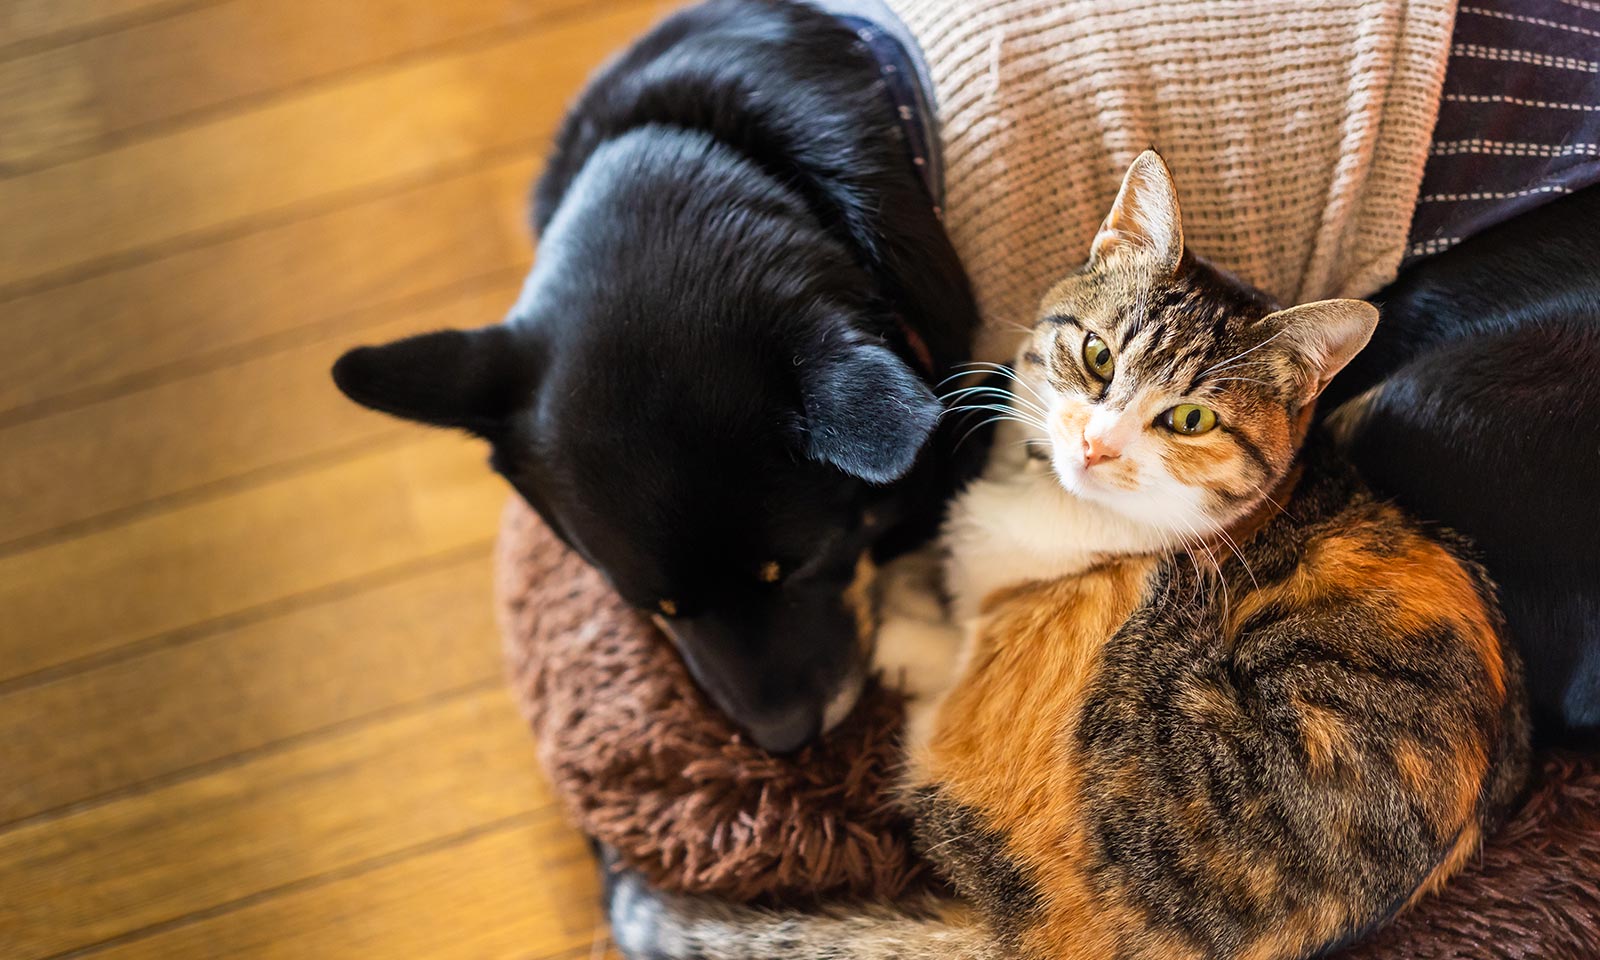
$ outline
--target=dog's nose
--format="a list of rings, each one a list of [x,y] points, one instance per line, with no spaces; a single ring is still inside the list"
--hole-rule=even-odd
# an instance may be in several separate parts
[[[747,731],[756,744],[772,753],[787,753],[795,751],[821,733],[821,716],[814,706],[801,704],[772,714],[752,719],[747,725]]]

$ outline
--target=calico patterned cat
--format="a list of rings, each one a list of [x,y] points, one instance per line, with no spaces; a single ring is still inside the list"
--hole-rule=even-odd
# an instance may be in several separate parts
[[[914,568],[901,569],[886,598],[879,654],[902,662],[921,696],[908,723],[907,803],[923,853],[942,871],[959,897],[907,905],[786,914],[650,892],[629,875],[614,883],[611,912],[616,942],[634,958],[906,960],[913,957],[1105,960],[1283,960],[1319,956],[1362,935],[1442,884],[1474,854],[1521,787],[1527,768],[1528,725],[1519,662],[1501,635],[1492,587],[1450,534],[1426,529],[1370,495],[1321,438],[1306,438],[1313,401],[1370,336],[1378,313],[1363,301],[1327,301],[1285,309],[1184,250],[1175,187],[1162,159],[1148,151],[1132,165],[1085,266],[1051,290],[1016,366],[1004,424],[984,473],[954,502],[944,530],[946,605],[913,588]]]

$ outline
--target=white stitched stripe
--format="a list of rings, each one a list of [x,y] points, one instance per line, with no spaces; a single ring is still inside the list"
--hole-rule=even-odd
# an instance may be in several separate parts
[[[1447,237],[1445,238],[1437,238],[1412,244],[1406,249],[1406,256],[1411,257],[1429,255],[1445,251],[1460,242],[1462,238],[1458,237]]]
[[[1508,192],[1479,192],[1460,194],[1436,194],[1422,196],[1417,203],[1476,201],[1513,199],[1538,194],[1565,194],[1570,191],[1565,187],[1557,185],[1531,188],[1525,190]]]
[[[1475,7],[1461,6],[1459,12],[1553,28],[1589,36],[1600,37],[1600,31],[1566,24],[1555,21]]]
[[[1448,102],[1455,102],[1481,104],[1492,103],[1503,103],[1528,107],[1574,110],[1588,112],[1600,111],[1600,105],[1538,101],[1503,95],[1477,95],[1447,94],[1443,98]]]
[[[1476,44],[1457,44],[1452,47],[1452,55],[1507,62],[1516,62],[1554,68],[1593,73],[1600,73],[1600,62],[1583,60],[1569,57],[1550,55],[1520,50],[1480,46]]]
[[[1600,3],[1589,2],[1589,0],[1562,0],[1560,1],[1574,7],[1595,12],[1600,12]]]
[[[1555,145],[1526,142],[1514,142],[1473,139],[1435,142],[1430,149],[1430,156],[1452,156],[1466,154],[1556,158],[1574,156],[1600,156],[1600,143],[1579,143]]]

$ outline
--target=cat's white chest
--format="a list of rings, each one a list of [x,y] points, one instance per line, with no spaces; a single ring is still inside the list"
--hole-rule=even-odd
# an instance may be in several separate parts
[[[1083,572],[1108,554],[1144,550],[1153,539],[1149,532],[1103,508],[1075,497],[1063,490],[1046,463],[1031,459],[999,465],[969,486],[952,504],[943,534],[947,549],[946,584],[952,600],[952,619],[958,624],[970,623],[979,615],[985,600],[997,591],[1031,582],[1054,580]]]
[[[999,591],[1030,583],[1052,581],[1080,574],[1111,556],[1151,552],[1164,544],[1163,534],[1064,491],[1048,463],[1028,458],[1003,432],[985,472],[952,501],[941,537],[944,554],[943,584],[950,604],[946,611],[938,599],[937,558],[931,551],[899,559],[883,572],[882,618],[875,658],[887,677],[908,692],[907,743],[913,757],[932,732],[943,697],[967,673],[981,625],[985,600]]]

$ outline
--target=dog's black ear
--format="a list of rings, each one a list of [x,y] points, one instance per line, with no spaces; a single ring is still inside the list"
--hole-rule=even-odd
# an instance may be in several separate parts
[[[906,475],[937,424],[942,408],[928,386],[896,355],[882,346],[866,345],[812,367],[802,384],[806,425],[805,441],[808,455],[872,483],[889,483]]]
[[[497,324],[472,330],[448,330],[414,336],[379,346],[365,346],[350,350],[337,360],[331,373],[339,389],[357,403],[388,414],[433,425],[465,429],[480,434],[489,433],[526,398],[532,375],[528,368],[529,358],[507,325]]]

